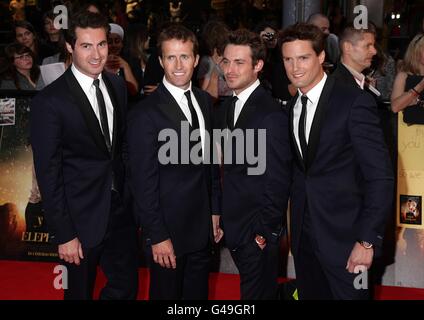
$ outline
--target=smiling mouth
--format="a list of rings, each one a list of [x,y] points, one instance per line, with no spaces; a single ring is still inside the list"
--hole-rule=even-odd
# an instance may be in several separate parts
[[[97,61],[99,62],[89,62],[90,65],[97,67],[97,66],[101,65],[101,61]]]

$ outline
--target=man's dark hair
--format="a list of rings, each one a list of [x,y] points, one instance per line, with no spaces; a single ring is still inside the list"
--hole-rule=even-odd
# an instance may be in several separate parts
[[[340,49],[343,53],[343,45],[345,42],[349,42],[353,44],[356,44],[356,42],[362,40],[365,33],[369,33],[374,35],[375,38],[377,34],[376,26],[372,24],[368,24],[368,29],[358,29],[354,27],[353,23],[349,23],[343,30],[342,34],[340,35],[339,42]]]
[[[230,32],[227,45],[234,45],[249,46],[251,50],[252,65],[255,66],[259,60],[265,61],[266,57],[266,48],[259,34],[257,34],[246,29],[239,29],[235,31]]]
[[[290,26],[281,33],[279,35],[278,41],[280,50],[284,43],[291,42],[297,40],[303,40],[310,41],[313,49],[318,56],[325,48],[325,36],[323,32],[316,26],[311,24],[303,23],[297,23],[291,26]]]
[[[311,24],[313,24],[314,21],[319,18],[323,18],[328,20],[329,22],[329,18],[325,15],[321,13],[314,13],[310,15],[306,21],[306,23]]]
[[[207,22],[203,29],[202,36],[206,49],[208,55],[212,57],[214,49],[216,49],[218,55],[222,55],[226,44],[228,40],[228,36],[229,30],[225,23],[221,21],[212,20],[212,21]]]
[[[158,56],[162,58],[162,43],[173,39],[177,40],[181,40],[183,42],[189,41],[193,43],[193,53],[195,57],[198,53],[199,47],[198,41],[195,35],[192,31],[180,24],[172,24],[164,29],[160,34],[158,38],[157,43]]]
[[[76,33],[75,31],[77,27],[83,29],[91,28],[95,29],[102,28],[104,29],[107,35],[110,29],[108,21],[106,17],[100,14],[87,11],[81,11],[71,17],[68,30],[66,30],[65,34],[65,38],[66,42],[70,44],[73,49],[76,41]]]

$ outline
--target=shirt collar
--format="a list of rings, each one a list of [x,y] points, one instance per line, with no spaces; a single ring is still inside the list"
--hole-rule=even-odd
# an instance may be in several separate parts
[[[94,79],[91,77],[84,74],[76,68],[74,64],[72,64],[71,69],[73,73],[80,85],[84,91],[88,92],[93,84]],[[102,81],[102,74],[100,73],[98,77],[99,80]]]
[[[313,104],[317,104],[319,100],[321,93],[325,84],[327,77],[327,75],[324,71],[324,74],[321,80],[311,89],[305,94],[307,95],[309,102],[310,100]],[[303,94],[300,90],[299,88],[298,90],[299,96],[300,98]]]
[[[238,99],[241,100],[243,106],[253,92],[260,84],[260,82],[258,78],[257,80],[248,87],[241,92],[237,95]],[[233,96],[235,96],[236,95],[233,91]]]
[[[166,88],[171,94],[177,102],[178,103],[179,103],[183,100],[184,94],[187,90],[190,90],[191,92],[192,86],[191,80],[189,86],[187,89],[182,89],[174,85],[167,81],[166,77],[164,75],[163,82],[163,83]]]

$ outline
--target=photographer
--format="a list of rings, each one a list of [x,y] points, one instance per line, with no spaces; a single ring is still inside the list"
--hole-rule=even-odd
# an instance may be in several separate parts
[[[260,35],[267,49],[267,55],[263,70],[259,77],[263,86],[271,92],[273,97],[277,99],[282,105],[286,105],[287,101],[289,101],[296,92],[296,90],[294,90],[292,95],[289,90],[290,82],[287,77],[279,50],[276,48],[277,44],[278,25],[276,21],[263,21],[254,28],[254,31]]]

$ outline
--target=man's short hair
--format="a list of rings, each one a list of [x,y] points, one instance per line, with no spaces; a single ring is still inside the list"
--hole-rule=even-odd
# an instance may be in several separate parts
[[[280,33],[278,40],[280,50],[284,43],[291,42],[297,40],[301,40],[310,41],[313,49],[318,56],[325,48],[325,36],[323,32],[316,26],[311,24],[305,23],[297,23],[291,26],[290,26]]]
[[[306,23],[311,24],[319,18],[325,19],[329,21],[328,17],[325,15],[321,13],[314,13],[310,15],[306,21]]]
[[[369,33],[374,35],[375,38],[376,36],[376,31],[377,31],[373,25],[372,24],[368,24],[368,29],[362,29],[364,28],[356,29],[352,23],[349,23],[343,30],[342,34],[340,35],[339,42],[341,51],[343,52],[343,45],[345,42],[349,42],[353,44],[356,44],[358,40],[359,41],[363,39],[365,33]]]
[[[250,31],[246,29],[239,29],[235,31],[230,32],[227,45],[237,45],[246,46],[250,47],[251,51],[252,64],[255,66],[259,60],[265,61],[266,57],[266,48],[259,34]]]
[[[198,41],[195,35],[191,30],[180,24],[172,24],[163,30],[160,34],[157,41],[157,48],[159,57],[162,57],[162,46],[163,42],[168,41],[173,39],[182,41],[183,42],[189,41],[193,43],[193,53],[195,57],[198,53],[199,47]]]
[[[108,34],[110,29],[108,21],[105,16],[98,13],[94,13],[89,11],[81,11],[71,17],[69,27],[65,33],[65,38],[66,42],[70,44],[73,49],[76,42],[76,31],[75,33],[77,27],[83,29],[91,28],[96,29],[103,28],[106,33],[106,37]]]

